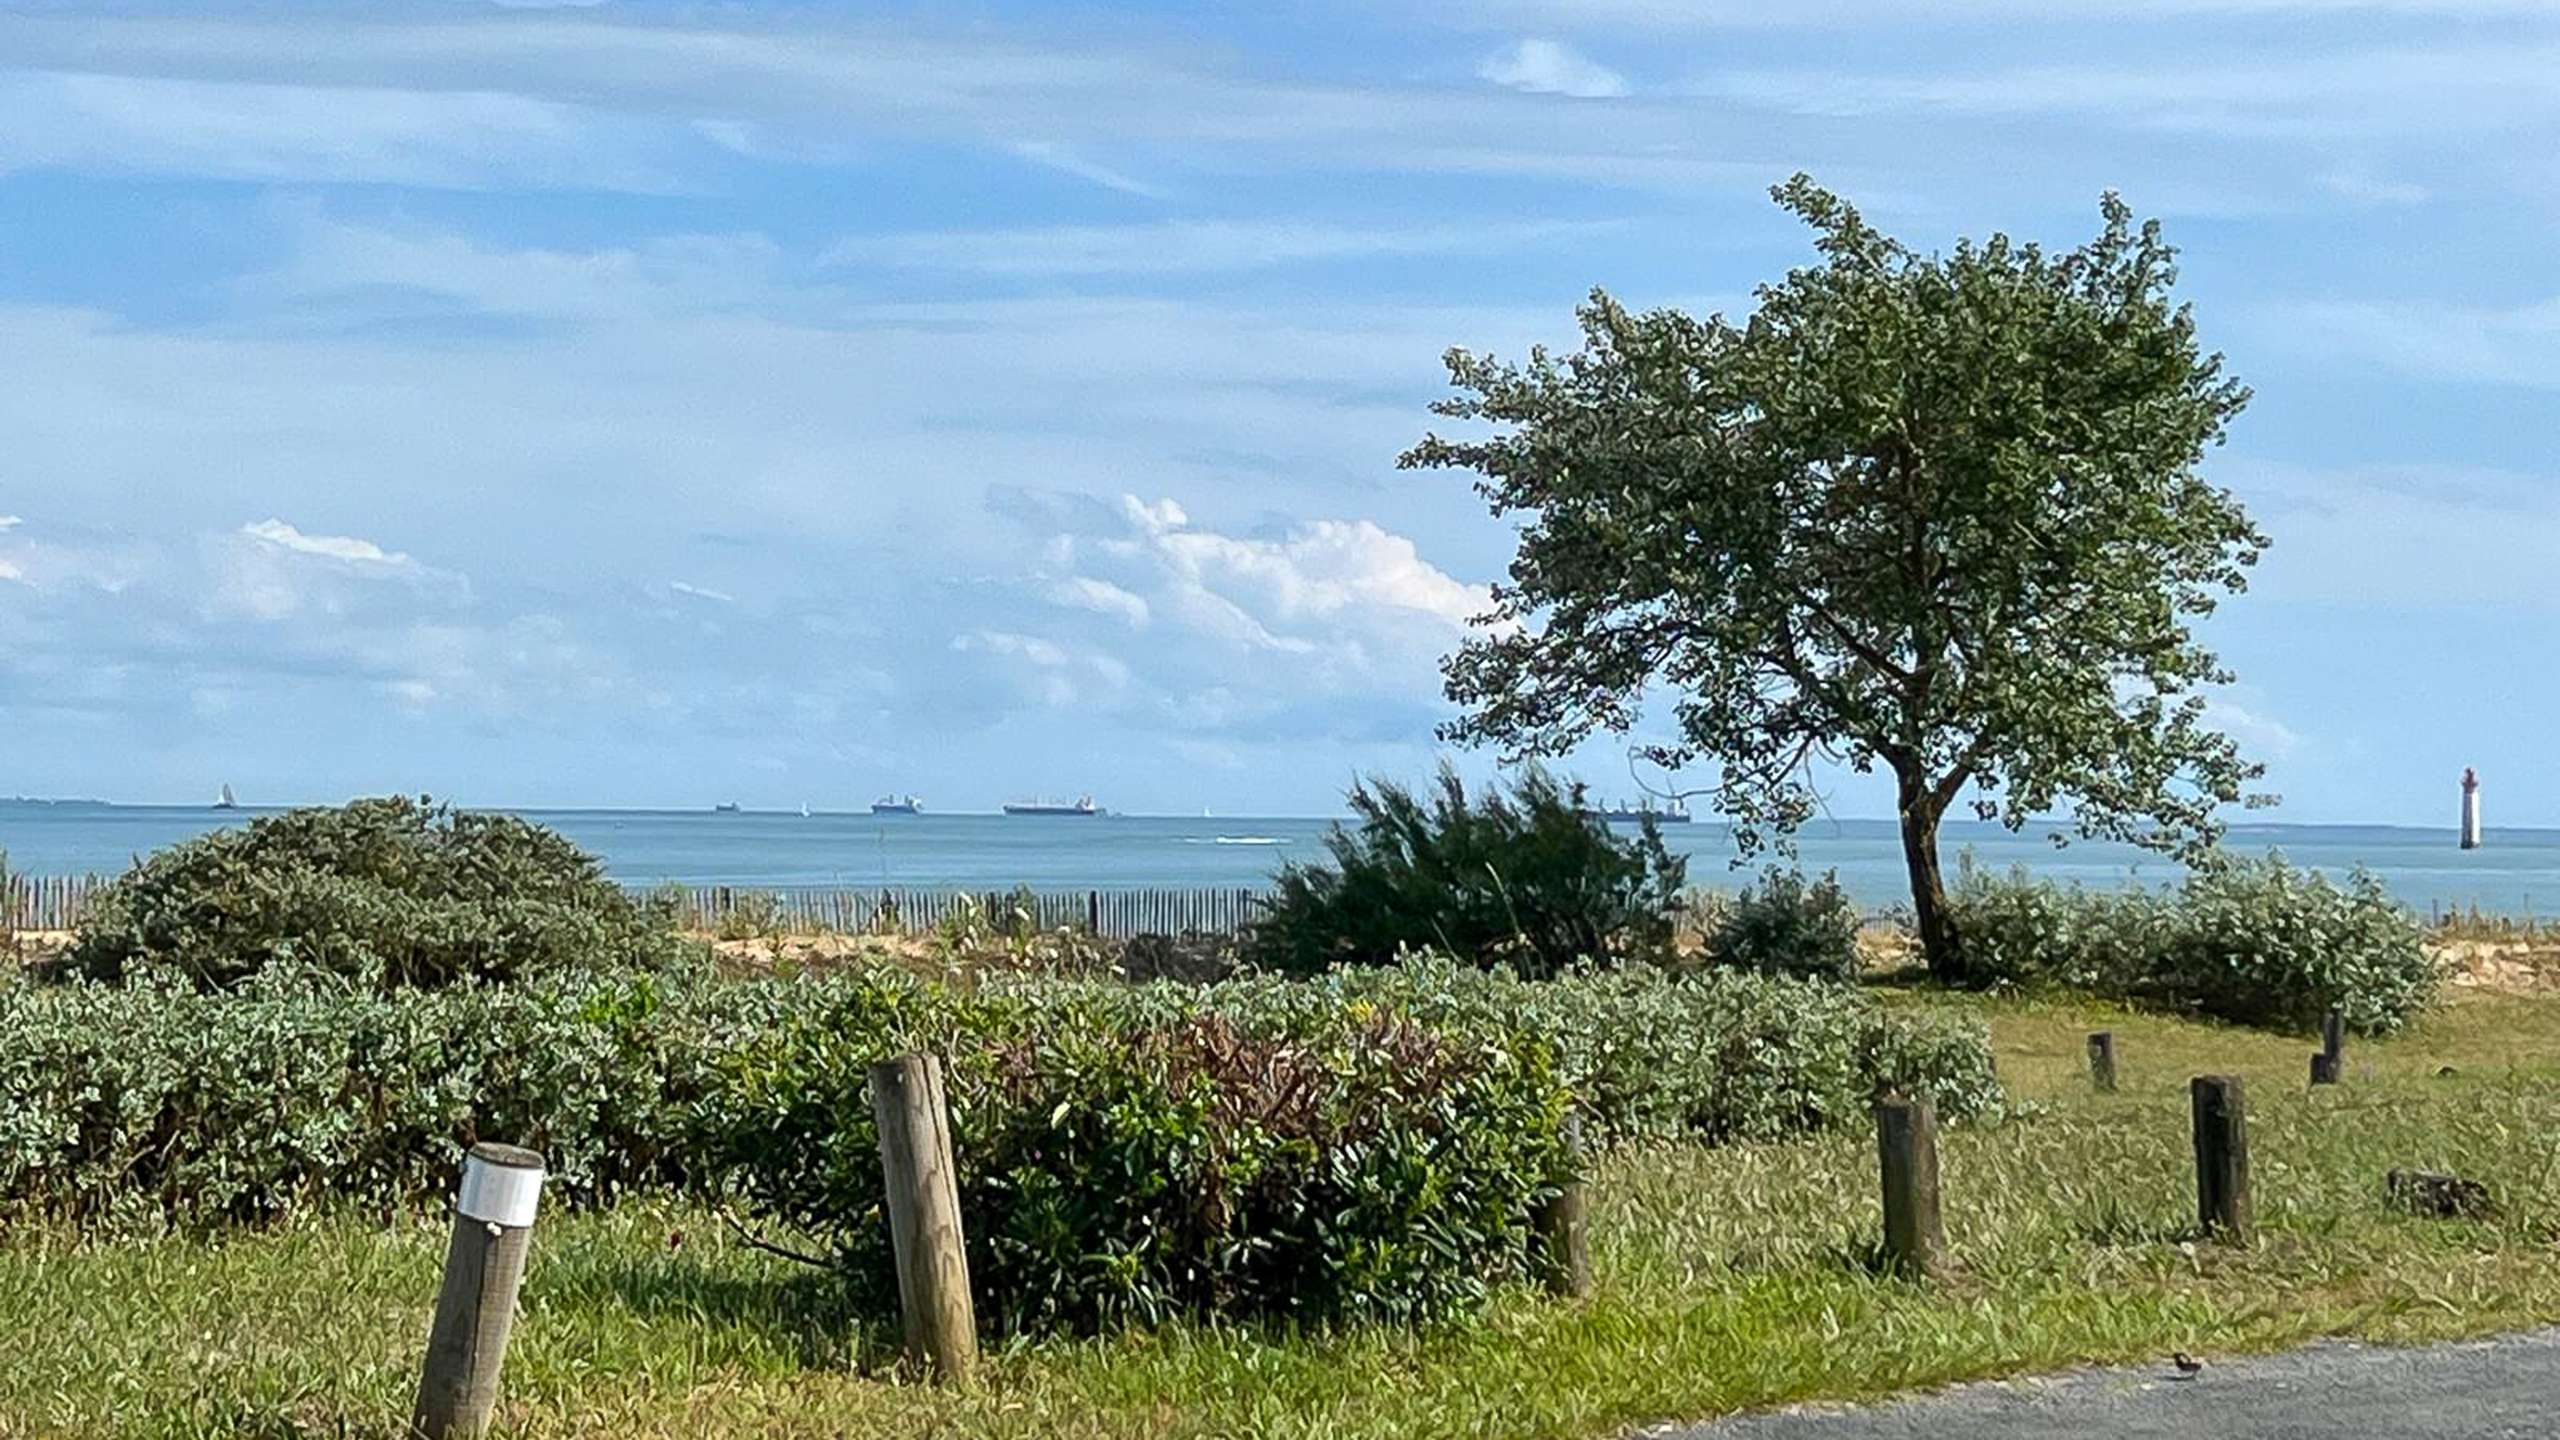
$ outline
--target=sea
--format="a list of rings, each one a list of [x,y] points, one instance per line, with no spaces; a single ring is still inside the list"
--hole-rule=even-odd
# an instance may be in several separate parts
[[[1262,886],[1284,862],[1322,862],[1329,819],[1317,817],[1097,815],[1040,817],[950,813],[878,816],[869,813],[572,809],[514,812],[560,831],[599,857],[613,878],[636,887],[664,882],[745,887],[834,887],[1099,889]],[[2454,829],[2357,825],[2246,824],[2229,830],[2225,848],[2246,853],[2280,852],[2291,862],[2338,875],[2363,866],[2419,913],[2469,908],[2516,917],[2560,912],[2560,829],[2491,829],[2478,850],[2459,850]],[[256,809],[0,800],[0,848],[13,872],[30,875],[113,873],[147,852],[262,813]],[[2164,884],[2183,873],[2173,860],[2122,845],[2077,841],[2059,848],[2037,829],[2014,834],[1994,824],[1950,820],[1941,833],[1946,863],[2010,869],[2094,887]],[[1817,821],[1797,835],[1798,860],[1810,872],[1832,871],[1860,906],[1877,911],[1905,900],[1907,889],[1896,826],[1885,820]],[[1732,867],[1732,839],[1725,825],[1705,820],[1662,827],[1668,845],[1687,856],[1693,884],[1737,888],[1752,871]]]

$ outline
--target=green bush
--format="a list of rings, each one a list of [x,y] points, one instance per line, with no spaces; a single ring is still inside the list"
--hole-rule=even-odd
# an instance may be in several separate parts
[[[63,964],[71,974],[117,982],[146,971],[170,973],[201,989],[234,988],[272,966],[336,976],[368,988],[447,985],[464,979],[501,980],[568,970],[664,966],[683,952],[668,916],[636,903],[588,855],[554,832],[514,817],[457,811],[397,796],[259,817],[244,828],[219,830],[151,855],[111,885],[95,902]]]
[[[699,967],[665,974],[561,974],[514,984],[375,991],[277,969],[229,992],[201,993],[164,975],[127,985],[0,983],[0,1224],[46,1218],[110,1230],[237,1225],[349,1205],[388,1212],[445,1200],[463,1147],[478,1138],[523,1142],[547,1155],[561,1203],[591,1204],[650,1189],[730,1199],[832,1252],[874,1313],[894,1313],[876,1142],[863,1084],[870,1063],[914,1049],[947,1056],[971,1264],[987,1324],[1002,1331],[1091,1326],[1177,1314],[1416,1317],[1462,1309],[1525,1259],[1527,1207],[1562,1177],[1561,1116],[1578,1106],[1593,1140],[1772,1138],[1864,1119],[1871,1097],[1887,1087],[1931,1095],[1952,1119],[1997,1106],[2000,1094],[1980,1027],[1891,1012],[1849,988],[1725,972],[1681,978],[1643,967],[1534,983],[1437,959],[1295,981],[1266,975],[1202,986],[1000,976],[957,988],[893,969],[723,982]]]
[[[1928,1010],[1888,1010],[1865,992],[1832,984],[1717,970],[1682,977],[1651,967],[1574,973],[1552,982],[1532,982],[1428,959],[1384,970],[1340,972],[1323,987],[1353,1005],[1377,1006],[1476,1033],[1520,1033],[1549,1046],[1595,1137],[1605,1140],[1695,1139],[1711,1143],[1776,1139],[1844,1124],[1863,1124],[1874,1097],[1890,1089],[1930,1097],[1943,1117],[1960,1119],[1996,1111],[2004,1101],[1983,1027]]]
[[[1950,898],[1971,966],[1991,984],[2060,986],[2250,1024],[2309,1029],[2334,1007],[2354,1030],[2378,1034],[2399,1028],[2431,1004],[2444,980],[2440,964],[2426,952],[2417,920],[2360,867],[2341,886],[2272,855],[2262,860],[2235,858],[2193,873],[2174,889],[2091,891],[2033,880],[2020,870],[1993,877],[1963,865]]]
[[[1748,886],[1722,907],[1705,946],[1710,964],[1770,975],[1786,975],[1839,982],[1855,981],[1863,965],[1857,940],[1862,920],[1832,871],[1809,883],[1799,870],[1769,866],[1756,886]]]
[[[1250,934],[1249,959],[1283,973],[1308,976],[1341,964],[1385,964],[1406,951],[1436,950],[1478,965],[1504,964],[1531,978],[1549,977],[1574,964],[1668,955],[1686,862],[1668,853],[1651,819],[1634,838],[1621,838],[1583,812],[1580,792],[1533,766],[1512,787],[1471,799],[1455,772],[1444,767],[1430,798],[1387,782],[1356,784],[1348,798],[1356,820],[1327,835],[1331,865],[1285,865]]]
[[[717,1038],[756,1019],[762,997],[753,989],[637,975],[380,994],[277,972],[229,993],[201,994],[163,977],[116,988],[84,982],[0,988],[0,1215],[38,1215],[115,1229],[255,1223],[344,1204],[383,1212],[448,1196],[462,1149],[477,1139],[503,1139],[541,1150],[563,1199],[578,1204],[675,1184],[686,1175],[685,1116],[715,1078],[707,1066]]]
[[[895,1313],[894,1271],[866,1079],[871,1063],[908,1047],[946,1054],[971,1274],[981,1322],[1002,1333],[1158,1321],[1180,1314],[1413,1319],[1465,1307],[1526,1258],[1529,1205],[1561,1176],[1564,1093],[1542,1046],[1499,1044],[1380,1011],[1291,1003],[1269,992],[1220,995],[1196,1010],[1163,991],[1102,984],[993,987],[966,996],[886,975],[844,988],[731,1057],[725,1171],[751,1210],[816,1239],[833,1254],[868,1311]]]

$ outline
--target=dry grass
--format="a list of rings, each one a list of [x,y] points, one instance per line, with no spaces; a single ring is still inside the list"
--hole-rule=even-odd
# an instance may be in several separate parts
[[[2308,1091],[2302,1039],[2053,1002],[1973,1002],[1993,1027],[2005,1074],[2033,1114],[1945,1136],[1948,1227],[1965,1272],[1935,1289],[1880,1278],[1868,1263],[1877,1222],[1871,1141],[1863,1136],[1714,1151],[1677,1148],[1615,1157],[1596,1178],[1597,1297],[1577,1306],[1512,1291],[1475,1322],[1418,1335],[1377,1330],[1315,1337],[1214,1326],[1023,1346],[997,1356],[982,1387],[958,1395],[898,1382],[881,1365],[883,1338],[846,1322],[816,1277],[738,1246],[700,1213],[648,1204],[545,1222],[507,1383],[511,1432],[552,1436],[1601,1436],[1650,1420],[2099,1360],[2275,1347],[2330,1333],[2415,1341],[2560,1320],[2560,997],[2467,994],[2403,1038],[2351,1048],[2345,1087]],[[391,1435],[405,1407],[443,1241],[438,1227],[343,1220],[217,1242],[99,1245],[27,1233],[0,1242],[0,1434]],[[2249,1085],[2261,1244],[2245,1252],[2193,1241],[2184,1084],[2200,1071],[2242,1073]],[[2451,1169],[2489,1182],[2505,1212],[2493,1222],[2419,1221],[2381,1204],[2380,1175],[2395,1164]],[[2097,1027],[2117,1034],[2124,1090],[2099,1097],[2085,1083],[2083,1035]]]

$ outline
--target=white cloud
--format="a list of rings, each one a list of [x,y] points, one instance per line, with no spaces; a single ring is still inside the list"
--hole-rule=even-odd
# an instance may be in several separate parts
[[[374,542],[357,537],[306,534],[281,519],[271,519],[241,525],[239,533],[265,544],[301,554],[342,561],[355,565],[376,565],[392,569],[414,569],[417,563],[407,555],[385,551]]]
[[[735,596],[716,589],[698,586],[684,581],[670,581],[667,587],[676,594],[719,604],[735,604]]]
[[[9,514],[0,514],[0,531],[5,531],[17,527],[23,523],[22,517]]]
[[[1561,43],[1531,37],[1486,60],[1478,67],[1478,76],[1497,84],[1534,93],[1551,93],[1583,98],[1623,97],[1629,90],[1623,76]]]
[[[2226,697],[2216,696],[2207,699],[2203,718],[2207,725],[2228,735],[2238,743],[2244,756],[2263,762],[2280,761],[2293,754],[2302,738],[2279,720],[2261,710],[2244,706]]]
[[[1052,603],[1120,618],[1134,629],[1145,628],[1151,616],[1150,608],[1143,598],[1108,582],[1085,576],[1074,576],[1049,584],[1044,593]]]
[[[2360,204],[2406,206],[2424,203],[2432,194],[2426,187],[2412,183],[2387,180],[2357,170],[2341,169],[2323,173],[2318,182],[2323,188],[2343,198]]]

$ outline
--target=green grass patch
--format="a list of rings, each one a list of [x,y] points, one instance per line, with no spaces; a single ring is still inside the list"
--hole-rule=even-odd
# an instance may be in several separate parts
[[[1948,1232],[1964,1271],[1933,1289],[1878,1277],[1869,1264],[1878,1221],[1871,1137],[1861,1133],[1715,1149],[1666,1144],[1618,1154],[1595,1181],[1596,1298],[1578,1306],[1507,1288],[1479,1318],[1415,1332],[1381,1327],[1312,1335],[1204,1324],[1023,1345],[994,1357],[981,1386],[953,1394],[896,1379],[890,1337],[856,1323],[818,1275],[746,1249],[701,1211],[655,1201],[544,1220],[506,1381],[508,1434],[550,1436],[1598,1436],[1641,1422],[2070,1364],[2271,1348],[2327,1334],[2413,1342],[2560,1319],[2560,1000],[2467,996],[2387,1042],[2351,1042],[2344,1087],[2306,1088],[2307,1039],[2051,1001],[1967,1001],[1990,1024],[2021,1118],[1948,1130],[1943,1140]],[[444,1245],[441,1223],[378,1224],[347,1216],[213,1241],[85,1242],[38,1230],[0,1236],[0,1435],[392,1436],[404,1417]],[[2248,1078],[2260,1244],[2246,1253],[2194,1242],[2185,1081],[2209,1070]],[[2503,1210],[2494,1222],[2425,1221],[2382,1204],[2383,1171],[2412,1165],[2454,1170],[2489,1184]],[[2117,1033],[2123,1090],[2090,1094],[2082,1042],[2097,1027]]]

